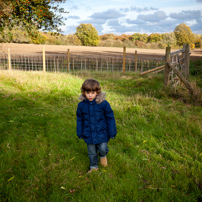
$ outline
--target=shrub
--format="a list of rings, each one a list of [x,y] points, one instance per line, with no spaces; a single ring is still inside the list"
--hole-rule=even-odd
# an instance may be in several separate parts
[[[147,45],[143,42],[138,40],[135,41],[135,46],[139,48],[145,48],[146,46]]]
[[[99,46],[104,47],[113,47],[114,45],[114,40],[110,39],[106,39],[108,40],[100,41]]]
[[[191,49],[194,49],[195,48],[195,44],[193,43],[191,43],[190,46]]]
[[[196,48],[201,48],[202,42],[201,35],[196,35],[196,38],[194,42]]]
[[[113,34],[105,34],[100,36],[100,40],[108,40],[109,39],[114,40],[115,39],[115,35]]]
[[[162,43],[161,41],[159,44],[158,42],[158,48],[163,49],[165,49],[167,45]]]
[[[81,42],[79,38],[75,35],[69,34],[71,35],[68,35],[66,36],[67,42],[69,45],[81,45]]]

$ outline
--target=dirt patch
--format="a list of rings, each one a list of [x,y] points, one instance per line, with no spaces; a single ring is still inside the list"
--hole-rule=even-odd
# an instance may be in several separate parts
[[[94,56],[92,55],[103,56],[114,56],[121,57],[123,54],[123,48],[105,47],[96,47],[76,46],[54,45],[44,45],[28,44],[6,43],[0,45],[0,51],[7,52],[9,47],[10,49],[11,54],[42,54],[43,48],[44,46],[45,48],[46,54],[66,54],[68,49],[69,49],[71,55],[89,55]],[[129,57],[134,57],[135,52],[137,49],[138,58],[149,59],[162,58],[165,54],[165,49],[146,49],[130,48],[126,48],[126,56]],[[191,50],[191,55],[190,55],[192,60],[196,60],[202,58],[202,49],[193,49],[195,50]],[[173,49],[170,51],[175,51],[178,49]]]

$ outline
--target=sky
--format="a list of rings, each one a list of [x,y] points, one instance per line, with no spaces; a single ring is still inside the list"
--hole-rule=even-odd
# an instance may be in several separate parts
[[[82,23],[89,23],[93,25],[96,29],[98,31],[98,35],[100,35],[112,33],[116,35],[127,34],[131,35],[135,33],[144,33],[148,34],[155,33],[169,33],[174,31],[175,27],[182,23],[186,23],[191,28],[192,32],[198,34],[202,34],[202,0],[151,0],[153,1],[145,0],[77,0],[66,0],[66,3],[60,4],[63,8],[70,13],[63,14],[65,24],[62,28],[63,34],[67,35],[76,33],[76,28]]]

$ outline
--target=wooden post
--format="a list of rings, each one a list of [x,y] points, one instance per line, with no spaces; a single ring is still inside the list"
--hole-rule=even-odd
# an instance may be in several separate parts
[[[124,45],[123,50],[123,74],[125,74],[125,61],[126,51],[126,47]]]
[[[137,51],[135,51],[135,73],[137,70]]]
[[[68,48],[67,53],[67,71],[70,71],[70,63],[69,56],[70,52]]]
[[[189,69],[190,55],[190,46],[187,44],[185,48],[185,78],[188,79],[189,77]]]
[[[43,45],[43,72],[46,72],[46,68],[45,59],[45,47]]]
[[[10,52],[10,48],[8,48],[8,69],[11,70],[11,61]]]
[[[166,47],[165,63],[164,80],[164,87],[168,87],[169,83],[169,79],[170,67],[168,63],[170,62],[170,57],[171,47]]]

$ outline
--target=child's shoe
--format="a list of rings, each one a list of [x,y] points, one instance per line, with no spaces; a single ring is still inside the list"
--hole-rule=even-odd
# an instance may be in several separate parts
[[[101,158],[100,157],[100,162],[101,166],[106,167],[108,165],[107,162],[107,157],[106,156]]]
[[[93,168],[95,169],[91,169],[86,173],[89,174],[93,172],[93,171],[97,171],[99,169],[97,168]]]

